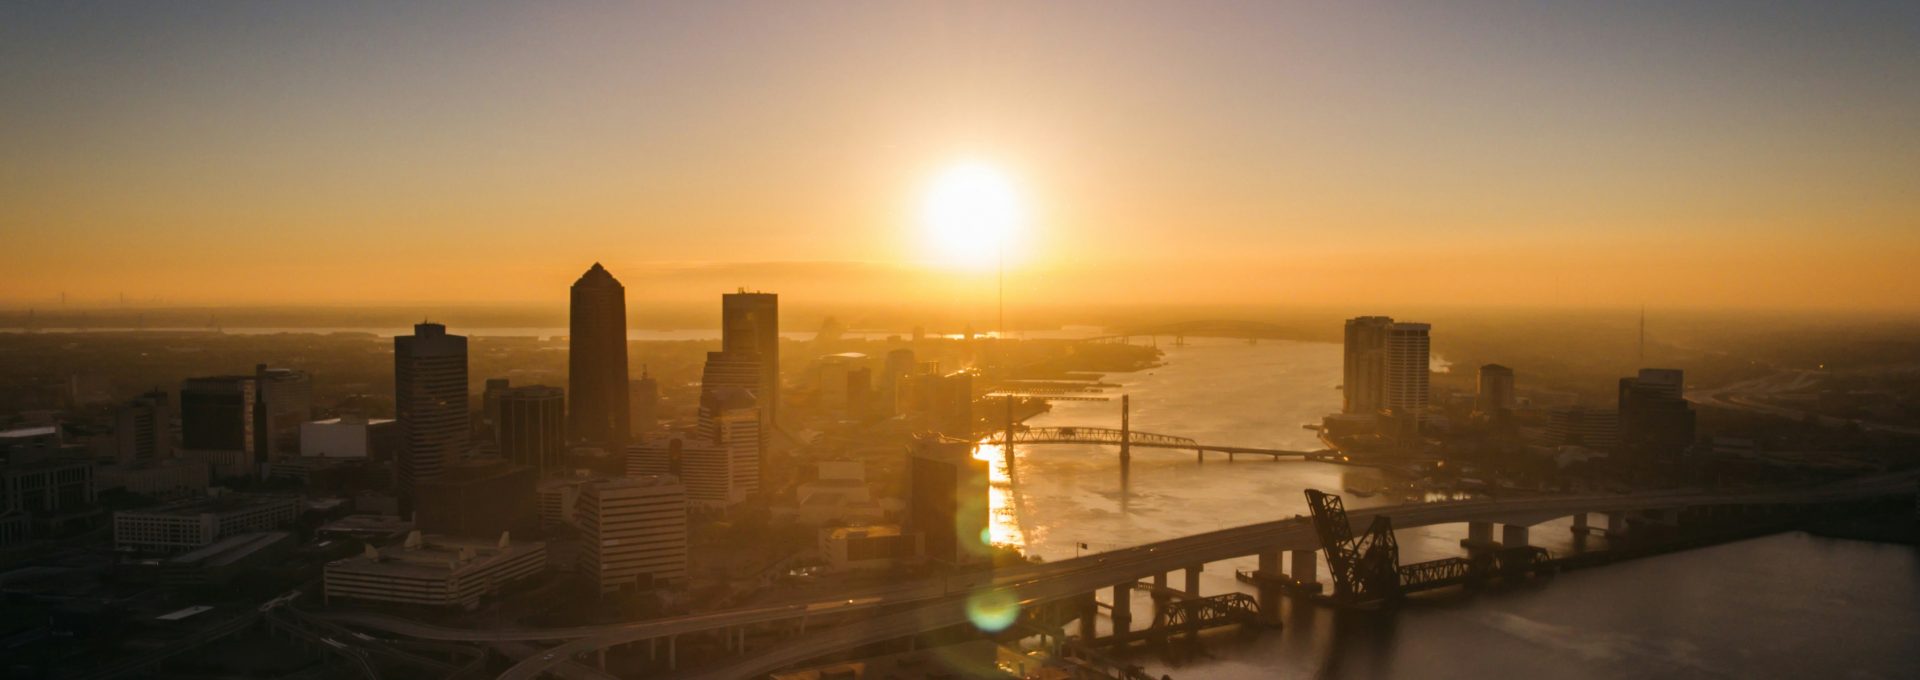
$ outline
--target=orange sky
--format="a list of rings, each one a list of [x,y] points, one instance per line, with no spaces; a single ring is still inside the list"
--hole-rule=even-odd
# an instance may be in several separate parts
[[[0,169],[0,306],[133,297],[183,304],[531,301],[553,299],[591,261],[604,261],[639,299],[697,300],[740,285],[850,302],[971,295],[991,278],[928,267],[914,208],[927,180],[958,159],[987,158],[1015,177],[1032,214],[1008,284],[1024,300],[1344,305],[1424,304],[1639,305],[1920,310],[1920,117],[1920,22],[1913,7],[1710,2],[1658,7],[1519,8],[1506,3],[1325,5],[1144,3],[803,6],[794,3],[587,7],[326,5],[0,8]]]

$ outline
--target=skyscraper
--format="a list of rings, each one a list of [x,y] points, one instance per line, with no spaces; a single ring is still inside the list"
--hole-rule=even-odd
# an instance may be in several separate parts
[[[922,534],[928,558],[952,564],[970,563],[986,559],[990,554],[989,518],[990,511],[988,463],[973,456],[971,441],[928,434],[918,436],[908,461],[908,528]]]
[[[470,433],[468,386],[467,337],[446,334],[445,326],[433,323],[416,324],[414,335],[394,337],[396,410],[404,445],[396,461],[396,491],[402,516],[410,514],[413,508],[415,481],[439,476],[467,446]]]
[[[573,440],[617,448],[623,445],[629,433],[627,350],[624,288],[600,263],[596,263],[571,286],[569,350],[569,392],[572,402],[569,420],[569,432]]]
[[[651,432],[658,424],[659,385],[644,365],[641,379],[631,381],[629,386],[630,434],[635,437]]]
[[[1383,406],[1392,422],[1395,431],[1403,437],[1416,436],[1428,405],[1430,368],[1429,325],[1422,323],[1393,323],[1386,328],[1386,375]]]
[[[758,385],[753,391],[762,411],[763,422],[770,428],[778,415],[780,378],[778,294],[742,291],[723,295],[722,338],[722,350],[733,353],[750,353],[758,356],[760,361]]]
[[[160,390],[153,390],[125,403],[117,409],[115,419],[116,461],[122,463],[161,460],[170,457],[172,445],[169,425],[171,421],[168,394]]]
[[[1641,369],[1637,377],[1623,378],[1619,381],[1618,399],[1620,442],[1623,451],[1648,458],[1670,459],[1679,455],[1693,445],[1696,432],[1696,414],[1684,397],[1684,375],[1679,369]]]
[[[513,464],[531,468],[537,477],[544,478],[561,474],[564,468],[565,440],[564,394],[561,388],[535,385],[509,388],[497,395],[498,439],[501,456]]]
[[[183,380],[180,392],[182,455],[187,458],[206,461],[218,476],[229,477],[243,476],[257,471],[257,441],[254,433],[257,384],[252,376],[216,376]]]
[[[761,430],[762,419],[754,395],[743,388],[727,387],[703,392],[699,412],[698,432],[703,442],[723,448],[731,460],[732,480],[730,485],[744,496],[759,493],[765,460],[764,444],[766,440]]]
[[[254,412],[255,423],[254,428],[256,458],[260,462],[273,462],[284,456],[296,455],[299,451],[299,425],[312,419],[312,385],[310,375],[304,371],[282,368],[269,368],[264,364],[257,364],[255,378],[257,403]]]
[[[1487,417],[1498,417],[1513,408],[1515,402],[1514,395],[1514,373],[1512,369],[1498,364],[1487,364],[1480,368],[1478,374],[1478,390],[1475,411]]]
[[[1347,320],[1345,326],[1343,386],[1343,414],[1373,414],[1385,408],[1386,347],[1387,329],[1393,322],[1389,316],[1364,316]]]

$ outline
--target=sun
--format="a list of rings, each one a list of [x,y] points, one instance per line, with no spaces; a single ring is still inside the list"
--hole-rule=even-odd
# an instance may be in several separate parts
[[[999,168],[985,162],[967,161],[947,166],[928,185],[921,202],[920,221],[935,260],[950,265],[971,268],[991,268],[1000,263],[1005,251],[1025,223],[1025,209],[1015,182]]]

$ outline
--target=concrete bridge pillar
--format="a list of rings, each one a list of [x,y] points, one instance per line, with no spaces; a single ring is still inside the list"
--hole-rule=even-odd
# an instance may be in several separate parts
[[[1194,597],[1201,597],[1200,576],[1204,569],[1204,564],[1197,564],[1185,568],[1185,592]]]
[[[1160,617],[1165,609],[1168,598],[1166,591],[1170,575],[1166,572],[1159,572],[1154,574],[1153,583],[1155,587],[1151,593],[1153,605],[1153,612],[1156,619]]]
[[[1503,525],[1502,540],[1503,546],[1507,548],[1523,547],[1529,545],[1529,527],[1524,525],[1510,525]]]
[[[1087,594],[1078,620],[1080,641],[1085,644],[1091,644],[1097,635],[1096,623],[1098,608],[1097,599],[1091,594]]]
[[[1292,550],[1290,554],[1291,576],[1298,585],[1317,591],[1320,585],[1317,581],[1317,552],[1313,550]]]
[[[1571,532],[1577,536],[1585,536],[1589,534],[1591,530],[1589,526],[1589,517],[1585,512],[1573,515]]]
[[[1493,523],[1489,522],[1474,521],[1469,523],[1469,534],[1467,538],[1462,540],[1461,545],[1470,549],[1489,548],[1494,545],[1493,528]]]
[[[1112,637],[1116,645],[1125,645],[1129,639],[1131,631],[1131,592],[1135,584],[1131,582],[1114,585],[1112,594],[1111,619],[1113,631]]]
[[[1606,533],[1609,539],[1623,537],[1628,534],[1628,515],[1624,512],[1608,512],[1606,516]]]

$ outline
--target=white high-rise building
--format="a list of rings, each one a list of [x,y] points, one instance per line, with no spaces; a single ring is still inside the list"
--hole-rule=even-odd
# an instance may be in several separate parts
[[[1385,407],[1386,353],[1387,328],[1394,323],[1389,316],[1366,316],[1348,319],[1345,324],[1343,386],[1343,414],[1375,414]]]
[[[415,325],[415,335],[394,337],[396,410],[404,445],[396,461],[396,489],[403,516],[413,511],[415,481],[440,476],[450,462],[460,455],[469,442],[470,418],[468,391],[467,340],[465,336],[449,335],[442,324],[424,323]]]
[[[721,510],[745,501],[748,493],[740,482],[741,478],[754,472],[751,458],[744,461],[730,447],[682,434],[656,434],[626,449],[626,474],[630,477],[653,475],[674,475],[684,485],[688,504],[703,509]]]
[[[761,481],[767,432],[762,429],[765,419],[755,395],[739,387],[723,387],[704,391],[699,410],[698,434],[705,444],[721,447],[730,452],[733,475],[732,487],[744,496],[758,493],[762,486]]]
[[[1430,360],[1429,325],[1422,323],[1394,323],[1386,328],[1386,375],[1383,407],[1394,422],[1397,430],[1404,434],[1416,434],[1428,405]]]
[[[581,489],[575,510],[584,542],[578,570],[602,593],[682,581],[687,575],[688,537],[686,488],[675,477],[667,475],[648,475],[586,484]]]

